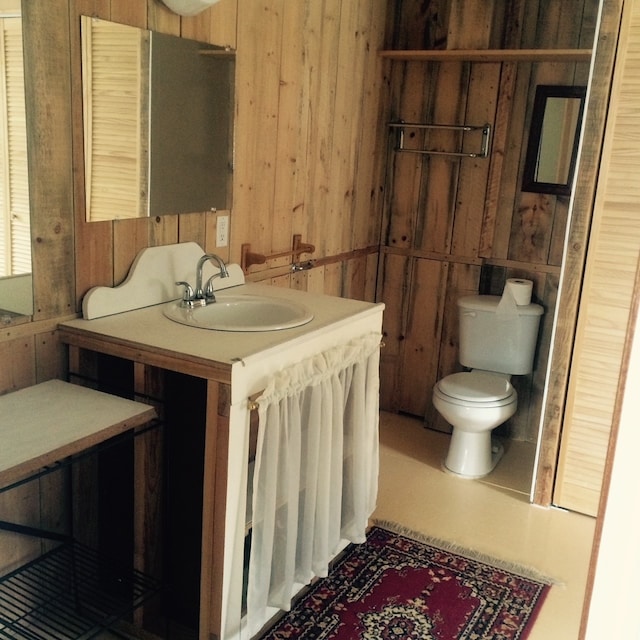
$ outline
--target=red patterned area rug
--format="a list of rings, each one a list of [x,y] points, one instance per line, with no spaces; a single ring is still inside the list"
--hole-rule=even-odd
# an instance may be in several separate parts
[[[500,568],[447,551],[410,537],[376,526],[369,532],[366,543],[349,547],[333,567],[329,576],[316,582],[293,605],[261,638],[267,640],[521,640],[526,638],[550,587],[544,581],[525,578]]]

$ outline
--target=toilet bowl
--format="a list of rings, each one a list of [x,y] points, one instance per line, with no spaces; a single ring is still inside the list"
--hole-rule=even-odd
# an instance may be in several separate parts
[[[491,431],[514,415],[517,409],[517,392],[511,384],[509,375],[484,371],[475,370],[452,374],[440,380],[435,386],[433,392],[433,405],[443,417],[453,428],[450,445],[444,464],[445,469],[460,476],[471,478],[481,477],[491,472],[501,457],[503,450],[501,445],[492,445]]]
[[[433,390],[433,403],[435,408],[453,427],[450,445],[444,464],[445,469],[462,477],[473,478],[481,477],[492,471],[503,453],[501,445],[492,446],[491,431],[511,417],[517,410],[517,394],[510,381],[512,375],[526,375],[532,373],[539,323],[544,309],[536,303],[519,304],[503,293],[503,298],[491,295],[462,296],[457,302],[459,321],[459,345],[458,361],[468,371],[449,375],[437,383]]]

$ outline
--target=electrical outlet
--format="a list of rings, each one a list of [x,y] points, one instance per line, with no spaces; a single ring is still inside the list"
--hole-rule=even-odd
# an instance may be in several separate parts
[[[229,215],[218,215],[216,222],[216,247],[227,247],[229,240]]]

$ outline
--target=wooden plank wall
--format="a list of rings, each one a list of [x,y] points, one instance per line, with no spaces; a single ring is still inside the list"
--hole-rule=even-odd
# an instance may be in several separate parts
[[[230,247],[217,251],[227,259],[240,262],[241,244],[250,242],[252,250],[267,254],[290,250],[294,233],[316,246],[317,268],[291,278],[287,258],[251,268],[253,279],[277,278],[277,284],[366,299],[374,297],[385,157],[377,149],[384,137],[380,111],[382,64],[376,53],[382,44],[387,3],[334,0],[319,6],[310,0],[296,4],[275,0],[257,5],[249,0],[223,0],[196,17],[180,18],[157,0],[31,0],[24,4],[27,78],[30,161],[36,311],[32,319],[22,319],[3,329],[0,344],[0,394],[65,373],[64,350],[54,341],[57,322],[78,312],[83,294],[92,286],[117,284],[123,280],[135,255],[146,246],[194,240],[210,251],[215,248],[215,226],[220,211],[86,224],[84,206],[79,35],[79,16],[83,14],[238,48],[236,68],[237,78],[235,176]]]
[[[145,246],[192,240],[239,263],[241,245],[249,242],[252,251],[268,254],[290,250],[294,233],[317,248],[312,257],[324,260],[313,274],[302,274],[288,284],[305,289],[308,282],[328,293],[374,299],[375,261],[369,257],[377,251],[382,169],[381,155],[377,153],[381,64],[374,53],[380,46],[384,26],[385,2],[357,3],[335,0],[319,6],[311,1],[295,3],[276,0],[258,4],[245,0],[224,0],[194,18],[181,19],[156,0],[130,2],[126,0],[77,0],[71,12],[72,25],[82,13],[236,48],[236,129],[233,202],[230,248],[221,251],[215,248],[216,217],[221,211],[92,224],[85,223],[82,215],[84,190],[79,159],[76,154],[76,291],[78,302],[90,286],[116,284],[123,279],[134,256]],[[72,29],[72,79],[75,84],[73,114],[75,148],[81,148],[78,42]],[[252,268],[254,280],[286,275],[291,260],[285,258]]]
[[[457,360],[457,318],[455,302],[459,296],[478,292],[500,294],[506,278],[519,277],[534,280],[534,299],[545,307],[534,374],[513,381],[520,395],[520,408],[505,433],[516,439],[536,441],[569,206],[569,198],[521,192],[520,186],[535,87],[539,84],[587,85],[588,63],[444,62],[391,62],[391,121],[481,125],[488,121],[493,127],[492,155],[485,160],[388,152],[388,176],[383,227],[380,294],[387,307],[385,318],[386,349],[382,353],[382,407],[424,417],[428,425],[443,430],[450,428],[431,406],[432,385],[441,377],[460,369]],[[481,12],[474,0],[447,0],[425,3],[415,0],[397,0],[390,21],[393,39],[386,44],[389,49],[590,48],[594,34],[597,2],[590,0],[531,2],[483,3]],[[448,132],[412,140],[410,145],[441,150],[456,148],[455,135]]]
[[[315,254],[303,256],[320,260],[317,268],[293,279],[292,286],[372,300],[375,293],[375,261],[370,255],[377,252],[382,198],[384,155],[378,149],[384,135],[378,106],[381,94],[382,63],[374,53],[382,46],[386,0],[371,2],[341,0],[257,3],[240,1],[242,20],[238,30],[237,115],[236,155],[241,160],[234,175],[234,211],[244,212],[232,218],[233,256],[237,257],[238,243],[249,243],[252,251],[267,255],[291,249],[293,234],[302,234],[302,241],[316,245]],[[251,268],[255,279],[286,274],[289,258],[281,258]],[[348,252],[359,252],[349,259]]]
[[[384,39],[386,0],[285,1],[223,0],[195,17],[181,19],[158,0],[27,0],[23,2],[31,188],[35,314],[7,326],[0,333],[0,394],[56,377],[65,378],[68,369],[66,350],[57,339],[56,324],[77,314],[82,297],[91,286],[120,284],[136,254],[144,247],[192,240],[234,262],[240,262],[241,243],[250,243],[253,250],[267,254],[290,250],[294,233],[316,246],[317,267],[292,276],[286,260],[276,260],[251,268],[250,278],[268,280],[275,284],[363,299],[374,300],[385,156],[378,148],[385,135],[380,113],[384,64],[377,55]],[[79,16],[83,14],[236,48],[236,154],[230,244],[227,250],[214,249],[217,214],[209,212],[94,223],[85,223],[81,108]],[[62,517],[58,511],[50,514],[36,494],[1,496],[2,512],[20,512],[28,524]],[[0,562],[14,565],[26,552],[16,548],[16,536],[0,536]]]

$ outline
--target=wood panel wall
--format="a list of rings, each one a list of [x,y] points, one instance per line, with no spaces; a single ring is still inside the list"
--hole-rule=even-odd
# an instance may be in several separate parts
[[[587,85],[589,65],[585,63],[468,62],[457,60],[440,62],[392,62],[390,71],[391,97],[390,120],[436,124],[492,124],[493,136],[490,158],[463,158],[395,152],[389,145],[387,191],[384,211],[380,287],[381,297],[388,305],[385,317],[386,348],[382,355],[382,403],[385,408],[425,417],[428,426],[448,431],[449,427],[431,406],[432,385],[440,378],[461,368],[457,361],[457,297],[471,293],[501,294],[506,277],[528,278],[534,280],[534,300],[545,307],[534,374],[513,380],[520,397],[519,410],[503,432],[516,439],[537,440],[570,198],[523,192],[520,187],[534,95],[537,84]],[[534,2],[484,3],[481,8],[471,0],[453,0],[425,3],[414,0],[397,0],[390,21],[388,49],[518,49],[591,48],[595,30],[597,2],[590,0]],[[459,148],[454,133],[446,132],[422,136],[415,130],[408,145],[441,151]],[[478,149],[478,140],[464,142],[464,150]]]
[[[2,328],[0,335],[0,394],[56,377],[65,378],[68,370],[66,348],[57,340],[57,323],[77,314],[83,294],[92,286],[118,284],[125,278],[132,260],[143,247],[193,240],[235,262],[239,262],[243,243],[266,255],[290,249],[294,233],[315,246],[316,268],[292,276],[288,260],[272,260],[252,268],[249,277],[287,286],[363,299],[374,300],[385,157],[378,147],[385,138],[379,119],[384,65],[376,53],[382,48],[387,0],[285,1],[223,0],[195,17],[181,19],[158,0],[27,0],[23,2],[31,188],[35,314]],[[79,16],[83,14],[236,48],[236,142],[233,205],[231,212],[209,212],[93,223],[85,222],[83,162]],[[46,521],[54,525],[61,512],[46,507],[33,492],[1,496],[2,513],[20,514],[28,525]],[[17,549],[16,536],[0,534],[0,565],[12,565],[31,549]],[[215,248],[216,219],[222,213],[231,215],[230,245],[225,251]]]
[[[322,262],[313,274],[304,274],[290,281],[291,286],[306,288],[308,282],[328,293],[374,299],[375,254],[378,246],[378,220],[382,187],[382,159],[377,152],[381,64],[375,54],[383,38],[385,2],[357,3],[335,0],[319,6],[312,2],[291,3],[280,0],[259,4],[245,0],[224,0],[194,18],[179,18],[156,0],[129,2],[125,0],[77,0],[71,14],[72,25],[82,13],[237,48],[234,183],[230,246],[223,251],[215,247],[216,220],[221,211],[92,224],[85,223],[81,216],[84,190],[79,156],[75,153],[76,256],[76,290],[78,302],[90,286],[116,284],[123,279],[134,256],[145,246],[192,240],[234,262],[240,262],[242,244],[250,244],[252,251],[268,255],[290,250],[294,233],[317,248],[311,257]],[[74,149],[81,147],[78,43],[72,30],[73,90]],[[285,258],[252,268],[254,280],[286,275],[292,260]]]
[[[265,255],[290,250],[294,233],[315,246],[316,269],[292,276],[288,259],[272,260],[251,268],[250,279],[276,279],[278,284],[366,299],[374,297],[385,157],[378,149],[385,136],[381,123],[382,63],[376,54],[382,44],[387,2],[334,1],[323,3],[271,0],[258,6],[249,0],[223,0],[194,18],[180,18],[158,0],[32,0],[24,3],[32,213],[36,310],[32,319],[20,319],[3,330],[0,346],[6,364],[0,372],[0,394],[65,372],[64,352],[54,343],[56,322],[78,313],[82,297],[91,286],[117,284],[123,280],[135,255],[144,247],[192,240],[232,261],[240,261],[242,243]],[[90,223],[84,221],[84,203],[79,18],[82,14],[237,48],[235,175],[230,246],[225,249],[215,249],[216,216],[227,211]]]

